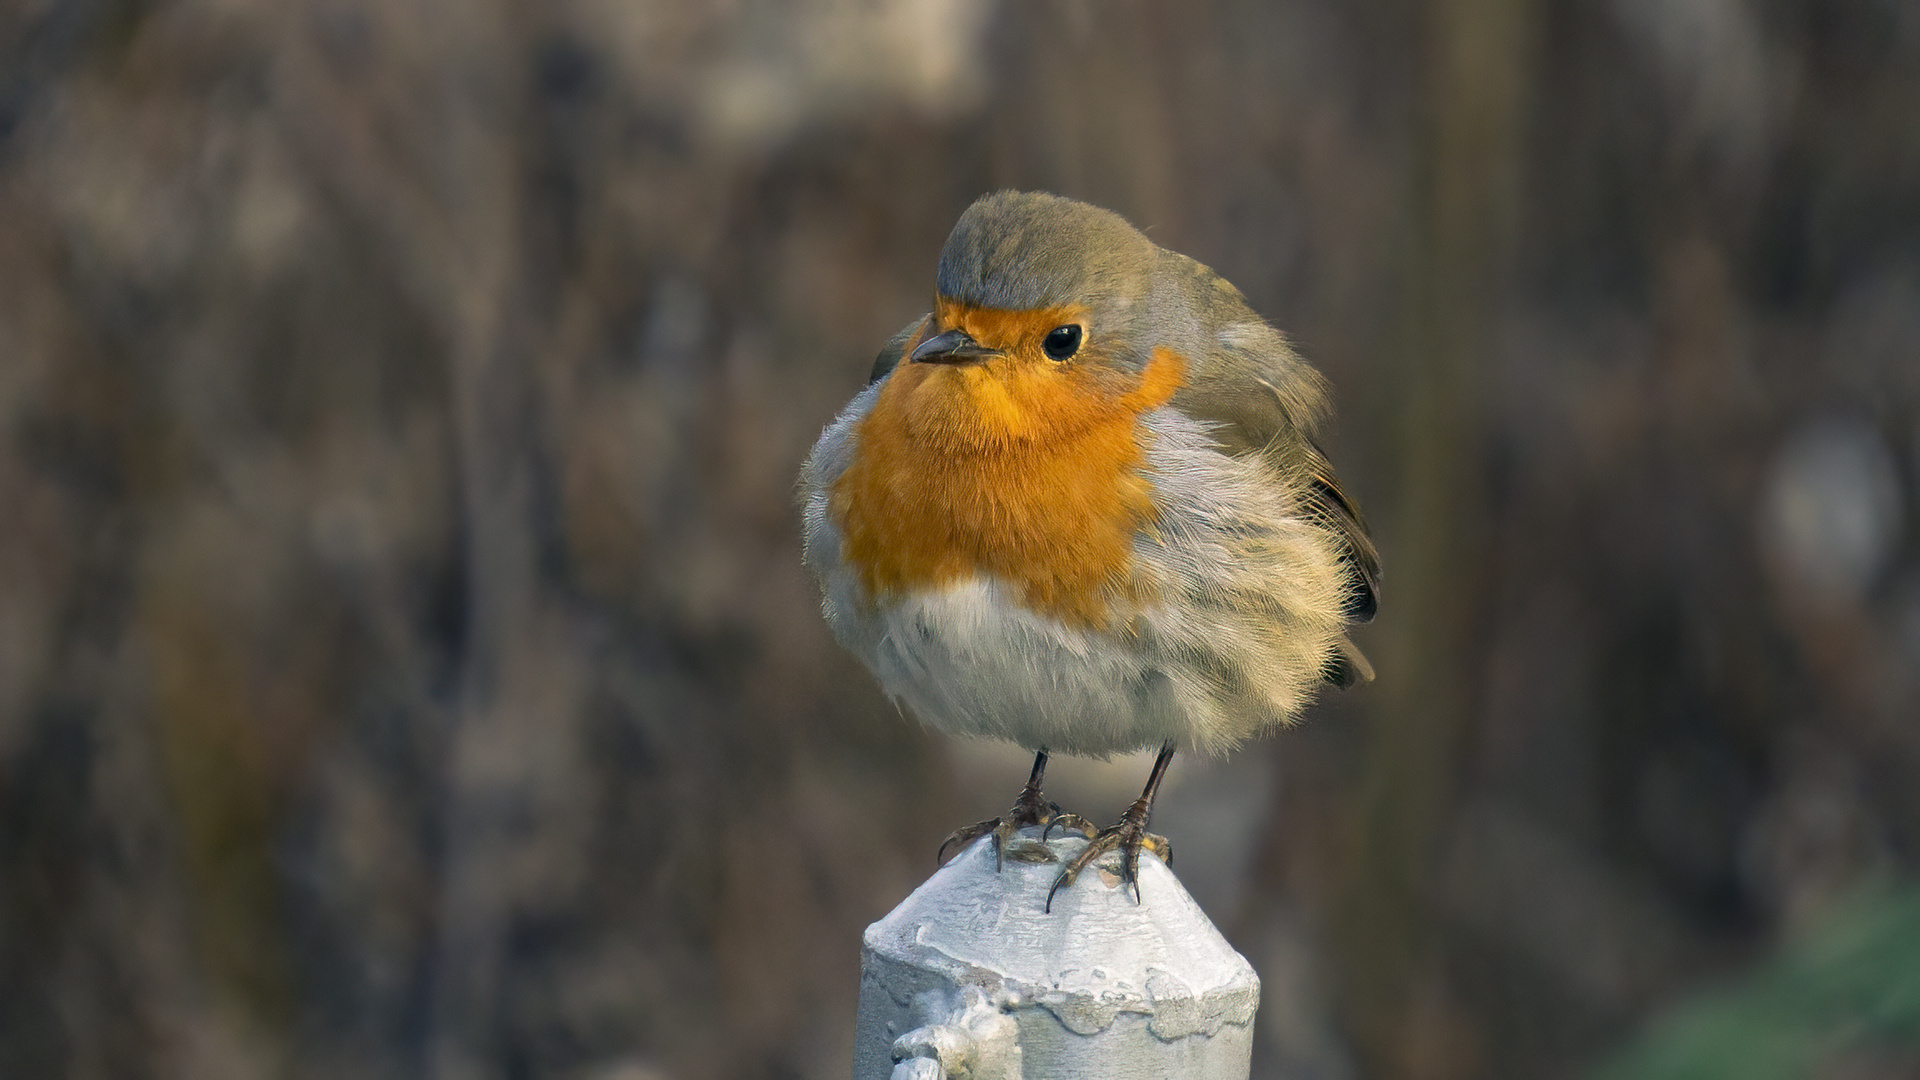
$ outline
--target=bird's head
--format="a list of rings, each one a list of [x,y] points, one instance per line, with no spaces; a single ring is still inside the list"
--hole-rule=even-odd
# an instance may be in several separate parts
[[[1156,364],[1156,349],[1164,340],[1167,305],[1150,302],[1166,253],[1115,213],[1072,200],[1043,193],[999,192],[979,199],[960,217],[940,256],[935,306],[883,393],[928,437],[961,446],[994,446],[1069,435],[1082,426],[1149,407],[1142,390],[1160,404],[1178,383],[1178,370],[1162,370],[1149,379],[1149,367],[1181,367],[1178,355]]]

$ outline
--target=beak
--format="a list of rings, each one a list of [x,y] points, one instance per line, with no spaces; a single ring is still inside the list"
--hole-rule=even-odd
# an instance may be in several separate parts
[[[962,365],[982,362],[990,358],[1004,355],[1002,350],[988,348],[979,344],[962,330],[955,329],[941,333],[924,341],[912,351],[909,359],[913,362]]]

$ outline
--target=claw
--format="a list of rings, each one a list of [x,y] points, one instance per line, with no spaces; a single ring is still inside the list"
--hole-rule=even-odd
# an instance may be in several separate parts
[[[1026,841],[1015,841],[1022,827],[1050,825],[1050,816],[1029,820],[1019,813],[1017,807],[1005,816],[976,823],[957,830],[942,843],[936,857],[937,865],[945,865],[947,849],[957,846],[962,849],[983,836],[991,836],[994,843],[996,871],[1003,869],[1005,858],[1012,857],[1017,861],[1040,862],[1054,861],[1054,857],[1044,845]]]
[[[1049,891],[1044,910],[1050,914],[1052,900],[1059,890],[1072,885],[1082,871],[1103,855],[1116,850],[1122,853],[1122,879],[1124,884],[1131,886],[1136,903],[1140,902],[1138,866],[1140,852],[1144,848],[1171,865],[1171,844],[1163,837],[1146,831],[1146,816],[1140,804],[1136,803],[1116,824],[1100,830],[1082,851],[1064,866]]]
[[[1091,840],[1097,835],[1098,831],[1091,821],[1077,814],[1061,811],[1056,803],[1053,807],[1055,812],[1051,820],[1046,823],[1041,836],[1042,843],[1049,840],[1051,832],[1056,827],[1081,833],[1086,838]]]
[[[1154,799],[1159,785],[1174,752],[1174,744],[1168,741],[1161,749],[1142,795],[1131,805],[1118,822],[1093,834],[1087,846],[1063,867],[1049,891],[1044,910],[1050,914],[1052,900],[1059,890],[1072,884],[1083,870],[1101,856],[1116,849],[1122,852],[1122,875],[1124,884],[1131,885],[1136,904],[1141,901],[1138,871],[1140,849],[1144,848],[1154,853],[1171,867],[1172,847],[1165,838],[1147,831]]]
[[[947,837],[940,846],[936,858],[936,865],[945,865],[945,854],[948,848],[957,845],[963,850],[967,846],[980,837],[993,832],[1001,825],[1001,819],[995,818],[973,824],[956,830]],[[998,847],[998,839],[996,835],[996,850]]]
[[[992,835],[994,842],[996,871],[1002,869],[1009,854],[1018,861],[1037,862],[1056,861],[1043,842],[1055,824],[1080,829],[1092,836],[1090,824],[1082,817],[1062,811],[1058,804],[1046,799],[1040,787],[1048,755],[1043,750],[1037,754],[1032,774],[1013,806],[1005,815],[958,829],[942,843],[936,857],[937,864],[944,865],[947,848],[957,845],[963,848],[983,836]],[[1030,826],[1043,828],[1042,844],[1023,842],[1016,844],[1015,839],[1021,829]]]
[[[1080,870],[1086,865],[1077,859],[1067,865],[1056,878],[1049,890],[1043,909],[1043,913],[1050,914],[1052,901],[1057,893],[1063,888],[1070,886],[1076,881]],[[1096,849],[1090,845],[1087,851],[1092,851]]]

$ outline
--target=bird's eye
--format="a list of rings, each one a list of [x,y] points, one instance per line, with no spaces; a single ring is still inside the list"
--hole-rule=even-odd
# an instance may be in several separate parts
[[[1042,343],[1043,350],[1049,358],[1058,361],[1064,361],[1076,353],[1081,343],[1082,331],[1078,325],[1069,324],[1057,327],[1048,332]]]

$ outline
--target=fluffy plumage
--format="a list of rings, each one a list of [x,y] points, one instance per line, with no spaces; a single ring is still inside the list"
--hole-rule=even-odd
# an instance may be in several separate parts
[[[832,630],[918,718],[940,730],[1099,757],[1161,744],[1215,753],[1296,716],[1322,679],[1343,684],[1372,674],[1344,629],[1374,612],[1379,565],[1363,524],[1312,438],[1327,408],[1324,382],[1228,283],[1198,262],[1158,247],[1115,214],[1056,196],[1005,191],[978,200],[961,217],[940,256],[935,312],[903,329],[882,351],[871,382],[821,436],[802,473],[807,563],[819,580]],[[1080,326],[1084,343],[1063,361],[1042,350],[1049,328]],[[977,350],[901,363],[950,331]]]

